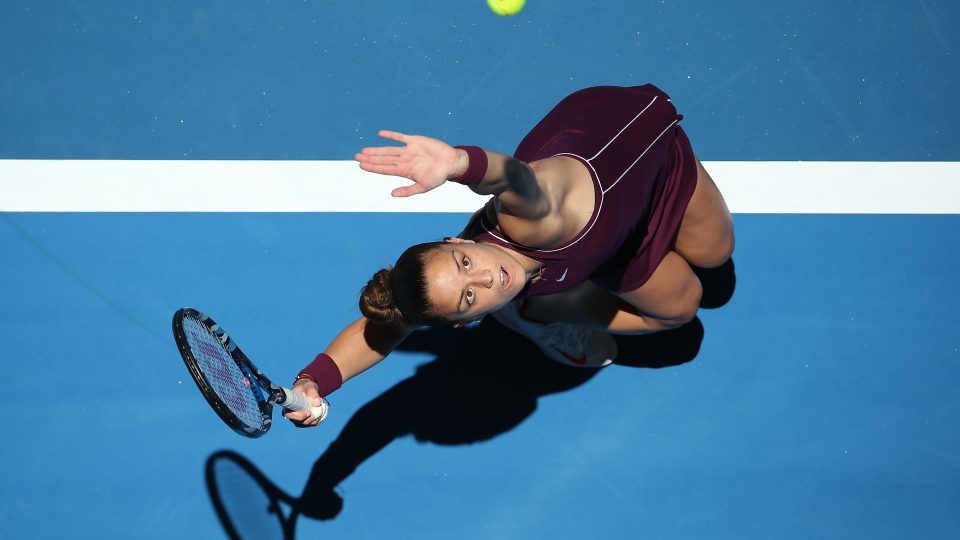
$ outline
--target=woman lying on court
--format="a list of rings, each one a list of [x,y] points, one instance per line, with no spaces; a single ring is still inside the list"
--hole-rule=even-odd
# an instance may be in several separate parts
[[[492,196],[485,206],[475,213],[459,237],[410,247],[391,269],[379,270],[364,288],[360,302],[361,317],[344,329],[325,350],[297,376],[294,389],[313,399],[332,393],[345,381],[380,361],[409,334],[423,325],[464,325],[491,313],[499,322],[532,340],[550,359],[581,367],[602,367],[612,362],[617,352],[611,333],[642,334],[677,327],[695,318],[703,289],[691,266],[714,268],[728,261],[734,247],[733,220],[717,187],[693,153],[669,96],[651,84],[637,87],[596,87],[579,91],[565,98],[522,140],[513,157],[475,147],[453,147],[433,138],[383,131],[380,135],[404,145],[363,149],[355,158],[364,170],[407,178],[415,183],[393,190],[393,196],[410,196],[434,189],[449,180],[467,185],[478,194]],[[298,426],[316,425],[305,410],[284,414]]]

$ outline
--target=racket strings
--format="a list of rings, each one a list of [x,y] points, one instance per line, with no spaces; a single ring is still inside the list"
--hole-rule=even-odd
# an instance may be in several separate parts
[[[185,336],[201,370],[214,391],[233,413],[248,426],[261,427],[264,421],[259,405],[256,384],[246,377],[232,357],[225,349],[219,338],[215,335],[203,324],[190,318],[185,318],[183,326]]]

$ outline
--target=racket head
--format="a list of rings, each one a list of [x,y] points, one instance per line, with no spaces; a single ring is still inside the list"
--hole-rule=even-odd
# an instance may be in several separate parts
[[[272,404],[269,399],[269,383],[230,337],[213,319],[193,308],[182,308],[175,313],[173,319],[173,332],[181,356],[191,376],[202,394],[219,417],[238,434],[252,438],[260,437],[270,429],[272,422]]]

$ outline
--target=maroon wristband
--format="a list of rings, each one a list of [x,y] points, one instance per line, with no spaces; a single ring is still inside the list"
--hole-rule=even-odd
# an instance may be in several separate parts
[[[455,148],[465,150],[468,156],[468,168],[462,175],[450,179],[450,181],[466,185],[471,185],[480,182],[486,174],[488,162],[486,153],[482,148],[475,146],[455,146]]]
[[[325,397],[339,388],[342,384],[343,380],[341,372],[331,357],[325,353],[321,353],[297,375],[297,379],[306,378],[311,380],[318,385],[318,392],[321,397]]]

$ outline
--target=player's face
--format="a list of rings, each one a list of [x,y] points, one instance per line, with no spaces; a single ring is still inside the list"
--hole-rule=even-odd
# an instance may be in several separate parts
[[[467,242],[454,239],[453,242],[446,243],[434,250],[427,258],[426,271],[428,286],[428,297],[434,307],[434,314],[449,321],[458,322],[472,321],[501,308],[514,298],[526,285],[526,273],[522,265],[503,248],[492,244]]]

